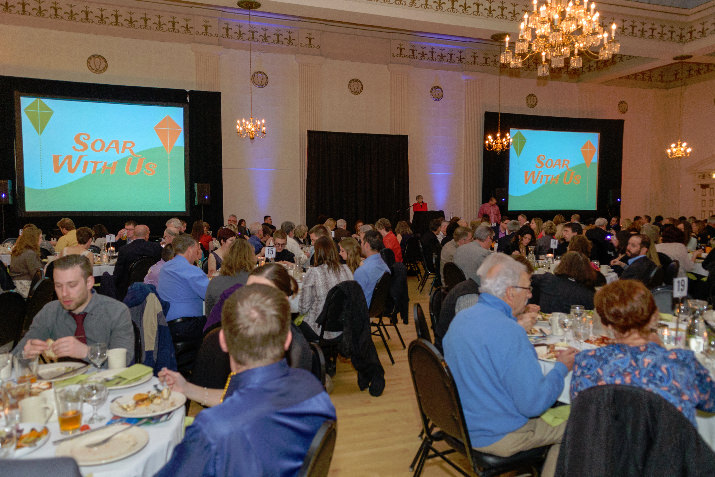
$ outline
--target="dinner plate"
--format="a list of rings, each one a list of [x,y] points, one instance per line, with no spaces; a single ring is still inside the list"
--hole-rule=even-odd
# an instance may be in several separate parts
[[[49,439],[51,433],[48,429],[48,433],[39,440],[35,442],[35,444],[31,446],[16,449],[12,457],[15,458],[20,458],[25,456],[35,451],[44,445]],[[23,430],[23,434],[29,433],[33,428],[40,431],[45,428],[44,424],[38,423],[20,423],[19,426]]]
[[[81,362],[74,362],[68,361],[66,362],[62,362],[39,365],[38,368],[38,376],[41,380],[53,382],[57,380],[62,380],[70,378],[83,373],[85,371],[80,369],[86,366],[86,364]],[[70,373],[71,370],[75,371]]]
[[[113,400],[110,405],[110,410],[114,415],[122,417],[135,418],[153,417],[165,414],[179,408],[185,404],[186,400],[186,396],[178,392],[172,392],[169,401],[163,401],[159,404],[153,404],[143,407],[138,407],[130,411],[123,408],[121,404],[133,402],[133,395],[128,394],[119,397]]]
[[[147,431],[139,427],[134,427],[124,431],[100,446],[92,448],[87,447],[87,445],[97,442],[121,430],[119,426],[108,426],[106,429],[84,436],[60,443],[56,448],[55,456],[66,456],[74,458],[80,466],[89,466],[106,464],[126,458],[140,451],[147,445],[149,438]]]
[[[547,357],[549,345],[543,344],[534,346],[539,360],[550,362],[555,362],[558,360],[554,357]],[[555,344],[554,350],[558,351],[563,350],[568,348],[568,345],[564,343]]]
[[[148,373],[148,374],[136,381],[131,382],[126,384],[121,384],[106,387],[110,390],[119,390],[129,388],[146,383],[153,377],[153,373]],[[127,368],[104,370],[96,373],[91,376],[90,379],[102,379],[108,381],[112,379],[115,375],[126,370]]]

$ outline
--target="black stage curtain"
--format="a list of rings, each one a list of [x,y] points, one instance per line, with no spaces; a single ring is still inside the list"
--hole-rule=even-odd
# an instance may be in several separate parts
[[[0,179],[13,180],[13,204],[2,206],[2,226],[3,237],[18,237],[18,229],[27,223],[34,223],[48,234],[56,230],[56,223],[60,215],[48,217],[20,217],[17,208],[15,166],[15,126],[14,91],[31,94],[121,101],[183,103],[189,103],[189,119],[187,141],[189,149],[189,174],[187,183],[189,207],[188,214],[138,214],[129,216],[119,213],[103,215],[84,213],[61,214],[73,219],[77,226],[91,226],[97,223],[103,223],[113,234],[123,227],[125,220],[132,218],[150,226],[152,236],[162,236],[167,218],[173,215],[181,216],[190,226],[193,220],[203,219],[211,224],[214,230],[223,223],[221,122],[221,95],[217,92],[211,92],[70,82],[18,77],[0,76],[0,134]],[[195,205],[194,183],[210,183],[211,193],[211,204],[203,207]]]
[[[309,225],[316,224],[320,215],[337,218],[345,218],[350,229],[358,218],[370,224],[382,217],[394,220],[398,217],[404,217],[409,204],[408,135],[365,134],[316,131],[308,131],[307,168],[306,218]]]

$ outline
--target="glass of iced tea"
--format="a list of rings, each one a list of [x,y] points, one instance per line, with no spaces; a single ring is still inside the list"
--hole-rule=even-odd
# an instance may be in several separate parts
[[[62,434],[71,434],[78,431],[81,426],[82,420],[82,405],[83,401],[81,389],[81,385],[70,385],[55,390],[56,398],[59,427]]]
[[[34,383],[37,381],[38,361],[38,357],[36,356],[32,358],[27,358],[23,356],[16,356],[14,359],[14,365],[16,378],[18,383],[27,382]]]

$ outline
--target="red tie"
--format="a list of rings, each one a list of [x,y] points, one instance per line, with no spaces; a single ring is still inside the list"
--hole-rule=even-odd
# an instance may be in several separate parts
[[[69,312],[71,316],[75,319],[76,323],[76,330],[74,336],[81,342],[85,344],[87,343],[84,328],[84,320],[87,314],[87,312],[74,314],[76,313]]]

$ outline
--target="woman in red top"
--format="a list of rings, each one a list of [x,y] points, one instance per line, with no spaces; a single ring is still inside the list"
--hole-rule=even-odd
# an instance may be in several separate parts
[[[417,195],[416,197],[416,201],[417,202],[412,205],[413,211],[428,211],[428,206],[426,202],[423,202],[423,198],[421,195]]]
[[[383,236],[383,243],[385,247],[390,249],[394,252],[396,262],[402,262],[402,254],[400,244],[396,236],[392,231],[390,221],[385,218],[380,218],[375,224],[375,229]]]

